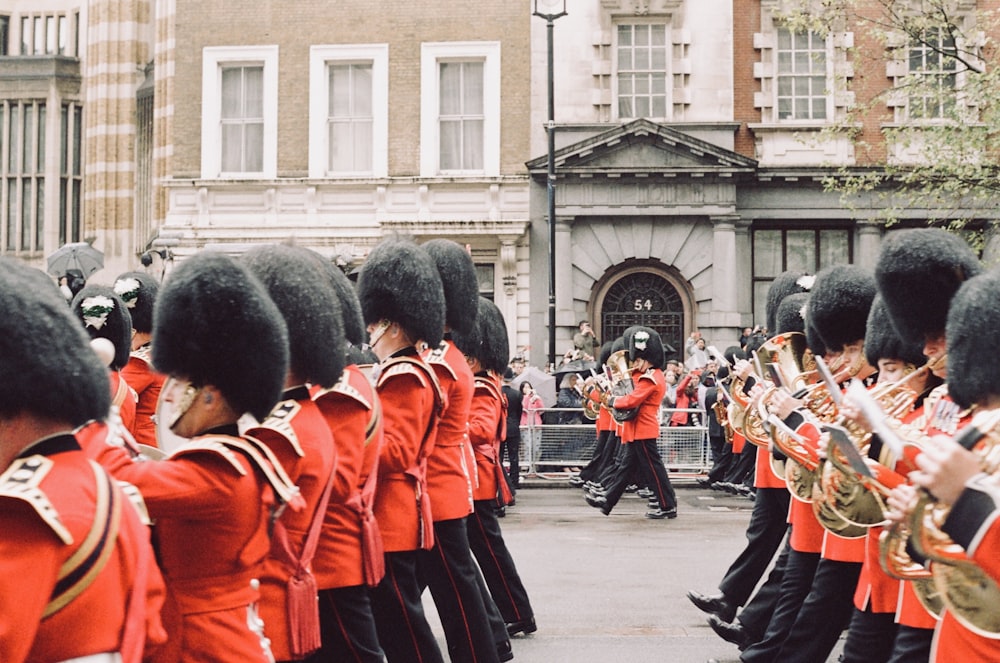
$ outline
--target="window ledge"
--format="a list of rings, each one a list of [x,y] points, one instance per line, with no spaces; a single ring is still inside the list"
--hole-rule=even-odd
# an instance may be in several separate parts
[[[757,132],[817,132],[827,130],[837,130],[861,128],[861,123],[852,123],[844,125],[828,122],[825,123],[747,123],[748,128]]]

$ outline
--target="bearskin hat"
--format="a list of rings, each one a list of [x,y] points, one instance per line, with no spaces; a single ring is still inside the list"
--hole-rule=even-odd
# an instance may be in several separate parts
[[[789,295],[809,291],[813,285],[814,277],[805,272],[790,270],[778,275],[771,284],[766,294],[766,326],[770,333],[774,334],[778,326],[776,317],[778,308],[782,300]]]
[[[385,320],[396,322],[416,341],[422,340],[433,347],[440,343],[445,325],[445,298],[440,276],[430,255],[410,240],[399,237],[390,237],[379,243],[371,252],[362,267],[358,279],[358,296],[366,325]]]
[[[877,295],[871,307],[866,328],[864,347],[867,361],[872,366],[878,366],[878,359],[894,359],[918,366],[923,365],[925,358],[922,351],[922,345],[905,341],[901,338],[892,324],[881,295]]]
[[[598,365],[601,366],[605,365],[613,351],[613,342],[604,342],[601,347],[599,353],[598,361]]]
[[[62,294],[47,275],[13,258],[0,257],[0,310],[5,312],[0,318],[0,414],[10,416],[24,413],[77,427],[91,420],[104,420],[112,403],[107,369],[90,346],[87,335],[71,313]]]
[[[815,356],[823,356],[827,354],[827,348],[815,326],[809,321],[809,311],[807,306],[805,325],[805,331],[807,346]]]
[[[997,331],[1000,327],[1000,302],[997,295],[1000,290],[1000,271],[994,269],[971,278],[962,284],[952,299],[946,323],[945,333],[948,359],[947,382],[949,395],[962,407],[968,407],[981,402],[988,397],[1000,395],[1000,373],[994,364],[995,344],[990,340],[996,338]]]
[[[656,368],[664,368],[666,360],[662,342],[658,333],[651,328],[643,326],[634,326],[627,329],[623,335],[624,344],[627,349],[629,360],[645,359]]]
[[[355,287],[342,270],[327,261],[323,261],[329,266],[330,281],[340,302],[341,314],[345,337],[348,343],[360,347],[367,341],[365,326]]]
[[[467,355],[478,359],[483,368],[501,374],[509,361],[509,341],[505,322],[501,312],[493,302],[480,296],[478,303],[477,324],[477,330],[468,335],[455,332],[453,339],[458,347],[473,345],[471,349],[463,352]]]
[[[876,282],[891,320],[900,336],[910,342],[923,344],[927,337],[935,337],[944,332],[950,300],[963,282],[981,272],[981,265],[966,242],[959,237],[938,228],[904,229],[889,233],[884,240],[875,269]]]
[[[152,350],[153,364],[159,372],[186,379],[196,386],[214,385],[238,413],[248,412],[262,421],[280,398],[289,366],[288,332],[283,317],[259,280],[234,259],[218,252],[202,252],[185,260],[173,270],[161,289],[155,305]]]
[[[123,273],[116,278],[113,289],[122,299],[128,308],[132,322],[132,327],[138,332],[151,334],[153,325],[153,313],[155,302],[159,289],[159,283],[147,273],[135,271]]]
[[[788,332],[805,332],[805,317],[810,295],[807,291],[789,295],[782,299],[775,314],[775,322],[776,326],[773,330],[774,335]]]
[[[748,358],[746,353],[739,345],[735,345],[729,346],[723,351],[723,356],[728,364],[733,364],[738,360]]]
[[[119,370],[128,363],[131,352],[132,322],[127,306],[113,288],[100,285],[88,284],[76,294],[70,305],[71,310],[81,322],[91,339],[104,338],[112,342],[115,349],[115,354],[110,366],[114,370]]]
[[[469,331],[474,325],[478,307],[479,287],[475,266],[469,253],[456,242],[445,239],[433,239],[421,245],[435,263],[443,286],[446,305],[446,323],[452,331]]]
[[[856,265],[838,265],[825,268],[818,273],[808,301],[807,313],[809,324],[813,325],[823,344],[828,350],[837,351],[847,345],[864,339],[868,316],[876,291],[875,280],[870,271]]]
[[[330,277],[320,266],[321,256],[304,247],[272,244],[255,247],[243,255],[242,261],[263,285],[283,316],[288,330],[290,371],[298,379],[327,389],[340,380],[345,364],[345,346],[341,318],[341,307],[332,286]]]

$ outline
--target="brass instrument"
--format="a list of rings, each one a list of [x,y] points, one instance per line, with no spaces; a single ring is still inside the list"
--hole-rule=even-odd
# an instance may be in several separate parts
[[[631,377],[631,367],[625,350],[620,350],[610,355],[606,364],[610,371],[611,380],[610,391],[605,393],[612,399],[629,394],[634,390],[634,384]],[[622,410],[611,407],[611,411],[614,419],[619,422],[627,421],[635,417],[638,413],[638,408],[633,408]]]
[[[755,372],[761,379],[769,374],[767,366],[773,364],[785,386],[793,391],[808,384],[808,376],[815,371],[815,364],[811,352],[808,348],[804,334],[797,332],[790,332],[772,337],[754,353]],[[768,447],[772,438],[765,423],[768,418],[766,404],[781,385],[774,385],[759,392],[744,405],[745,413],[742,430],[745,438],[755,446]]]

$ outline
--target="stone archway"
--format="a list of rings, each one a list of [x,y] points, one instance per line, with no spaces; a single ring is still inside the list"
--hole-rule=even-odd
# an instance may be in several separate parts
[[[683,359],[684,342],[689,321],[693,319],[693,293],[689,284],[674,269],[654,260],[631,260],[614,267],[595,285],[593,303],[595,322],[599,327],[602,341],[613,340],[622,334],[631,325],[644,325],[654,329],[661,335],[662,341],[675,349],[674,353],[667,352],[667,358]]]

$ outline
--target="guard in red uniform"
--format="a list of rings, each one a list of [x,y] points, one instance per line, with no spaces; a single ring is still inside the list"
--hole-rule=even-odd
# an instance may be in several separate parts
[[[107,370],[88,345],[88,339],[67,308],[65,300],[46,275],[15,260],[0,257],[0,357],[0,553],[0,650],[4,662],[61,661],[85,657],[96,663],[137,663],[166,637],[158,620],[164,589],[150,543],[149,530],[120,488],[99,465],[89,461],[72,432],[89,421],[106,419],[110,405]]]
[[[634,390],[629,394],[617,397],[607,394],[605,404],[618,410],[639,409],[634,418],[625,421],[622,432],[624,455],[608,488],[606,496],[586,494],[587,503],[600,509],[605,515],[609,515],[623,493],[634,472],[642,482],[653,491],[657,506],[645,514],[649,519],[677,518],[677,504],[675,494],[657,448],[659,432],[659,409],[667,388],[662,369],[665,363],[665,354],[659,334],[651,328],[635,325],[624,332],[623,339],[631,367]]]
[[[475,453],[479,485],[474,494],[474,512],[469,521],[469,542],[491,595],[506,624],[509,635],[534,633],[537,628],[530,600],[502,534],[497,514],[498,506],[503,506],[509,498],[499,450],[507,419],[505,398],[501,389],[501,373],[508,363],[509,347],[506,325],[501,313],[494,303],[481,297],[479,301],[476,330],[459,342],[466,349],[466,357],[475,377],[475,387],[469,422],[469,436]]]
[[[119,276],[114,283],[114,290],[122,298],[129,310],[132,322],[131,357],[120,373],[137,394],[136,421],[134,436],[137,443],[151,447],[158,447],[154,417],[165,376],[153,369],[151,359],[152,317],[159,286],[156,280],[144,272],[128,272]]]
[[[478,572],[469,545],[466,520],[473,510],[473,492],[477,478],[468,432],[469,413],[473,394],[473,376],[464,356],[464,350],[452,337],[452,333],[463,334],[475,328],[478,305],[478,281],[472,259],[468,252],[451,240],[438,239],[420,245],[436,266],[443,285],[446,307],[443,339],[425,352],[424,357],[433,368],[447,398],[427,467],[428,487],[434,521],[435,547],[421,555],[421,575],[430,590],[444,629],[451,660],[480,663],[512,657],[510,643],[503,620]]]
[[[435,538],[426,474],[427,460],[434,443],[444,397],[433,370],[420,356],[419,349],[427,344],[438,345],[444,325],[445,307],[441,281],[430,257],[410,240],[395,237],[384,240],[372,250],[358,277],[358,295],[369,335],[369,345],[380,361],[376,368],[376,389],[383,409],[384,439],[379,462],[374,507],[385,549],[385,576],[372,593],[372,607],[380,642],[390,663],[440,663],[443,659],[423,611],[418,573],[418,552],[433,549]]]
[[[337,383],[329,389],[313,388],[313,398],[332,432],[337,453],[337,463],[331,495],[323,522],[320,547],[312,564],[318,587],[322,648],[309,660],[314,663],[337,661],[348,663],[382,663],[384,657],[377,635],[368,588],[377,586],[385,574],[385,560],[381,533],[374,515],[374,504],[379,458],[383,439],[383,424],[380,400],[369,377],[359,366],[373,363],[363,348],[366,337],[362,313],[354,288],[344,273],[329,262],[323,261],[325,272],[338,297],[347,345],[347,365]]]
[[[321,647],[317,584],[313,568],[317,552],[329,543],[319,535],[332,493],[337,457],[333,437],[323,414],[312,399],[308,386],[330,388],[342,377],[345,359],[340,305],[326,273],[320,267],[321,256],[306,248],[286,245],[266,245],[251,249],[240,259],[261,282],[280,311],[288,329],[290,363],[281,399],[266,419],[244,431],[268,446],[280,462],[305,501],[305,508],[297,512],[286,510],[275,524],[271,550],[262,576],[260,612],[275,658],[279,661],[301,660]]]
[[[130,315],[124,302],[111,288],[89,283],[72,300],[70,308],[80,320],[91,339],[105,339],[111,342],[114,354],[108,364],[113,406],[111,417],[115,424],[122,426],[134,438],[136,427],[136,412],[137,396],[120,374],[129,359],[132,325]]]
[[[157,298],[152,346],[154,364],[171,378],[163,388],[162,424],[186,442],[160,462],[134,462],[122,449],[110,446],[100,461],[116,476],[132,483],[141,491],[155,524],[159,556],[168,589],[163,619],[170,639],[155,658],[156,663],[197,660],[241,663],[273,660],[257,611],[259,581],[270,546],[269,531],[283,507],[302,508],[301,499],[267,446],[239,434],[236,421],[246,412],[260,420],[266,418],[280,397],[288,366],[288,341],[284,320],[260,283],[243,266],[223,254],[203,252],[186,259],[171,274]]]

